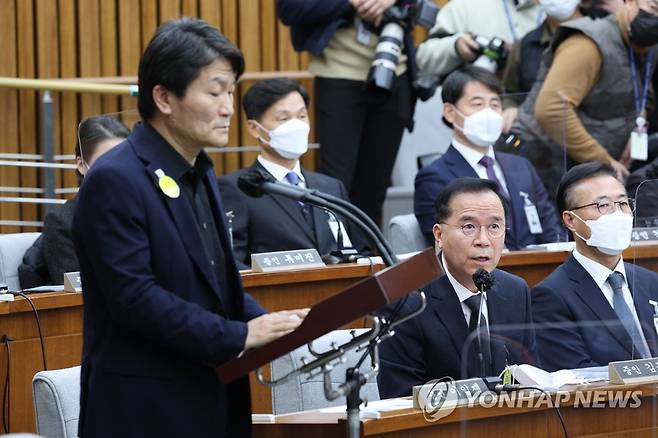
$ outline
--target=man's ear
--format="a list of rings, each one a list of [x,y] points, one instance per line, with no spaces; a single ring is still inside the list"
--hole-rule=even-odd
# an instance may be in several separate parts
[[[443,116],[445,120],[453,125],[455,124],[456,116],[457,116],[456,111],[454,105],[447,103],[443,105]]]
[[[249,133],[253,138],[258,139],[263,137],[268,134],[263,132],[262,133],[262,129],[260,129],[257,123],[257,122],[252,119],[248,119],[247,122],[247,129]]]
[[[159,84],[152,88],[152,94],[153,100],[156,106],[161,113],[168,115],[172,114],[171,103],[172,93],[166,88]]]
[[[435,241],[435,245],[440,249],[442,249],[442,244],[443,246],[442,239],[442,228],[440,224],[436,223],[433,226],[432,231]]]
[[[565,226],[569,231],[573,232],[575,229],[574,225],[574,221],[575,221],[579,220],[573,216],[573,214],[569,211],[563,211],[562,214],[562,220]]]

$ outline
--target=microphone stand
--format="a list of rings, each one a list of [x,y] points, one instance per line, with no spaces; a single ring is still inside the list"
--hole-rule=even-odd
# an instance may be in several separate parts
[[[360,209],[344,199],[313,189],[306,189],[314,195],[340,206],[344,207],[352,212],[357,216],[370,228],[371,228],[391,256],[392,254],[397,263],[397,257],[379,228],[371,218]]]
[[[310,192],[299,190],[300,195],[299,200],[303,202],[307,202],[317,206],[334,210],[355,224],[366,233],[371,240],[375,243],[385,263],[389,266],[394,265],[398,260],[396,256],[386,247],[388,246],[383,238],[381,240],[372,227],[367,226],[362,220],[342,206],[330,202]]]
[[[482,307],[484,300],[484,291],[480,290],[480,296],[479,310],[477,322],[477,337],[479,349],[478,352],[478,358],[480,366],[480,377],[486,377],[484,360],[482,349],[481,326],[480,327],[483,310]]]

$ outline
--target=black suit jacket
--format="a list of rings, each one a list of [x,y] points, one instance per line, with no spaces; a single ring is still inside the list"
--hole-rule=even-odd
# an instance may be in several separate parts
[[[266,194],[259,198],[250,197],[241,191],[237,184],[238,178],[247,171],[254,169],[266,170],[257,160],[249,167],[218,178],[219,186],[226,211],[233,211],[233,252],[237,261],[248,267],[251,263],[251,254],[265,252],[315,248],[322,255],[330,253],[338,247],[328,224],[329,214],[318,208],[311,208],[313,216],[313,227],[305,220],[298,202],[282,196]],[[302,170],[307,188],[321,191],[343,199],[348,198],[344,185],[337,179],[318,173]],[[354,246],[358,249],[363,249],[362,239],[353,230],[345,220],[341,219]]]
[[[203,176],[222,248],[226,256],[226,282],[221,285],[204,249],[192,206],[183,194],[175,198],[167,197],[158,186],[157,171],[172,176],[172,167],[157,151],[164,140],[144,124],[138,124],[126,141],[100,157],[84,178],[74,219],[73,236],[80,264],[84,298],[83,349],[81,379],[81,407],[79,427],[81,438],[166,436],[225,437],[249,436],[251,423],[249,382],[246,377],[226,385],[218,380],[214,367],[234,358],[243,350],[247,332],[247,321],[265,312],[244,290],[230,250],[221,200],[212,168]],[[221,304],[225,296],[232,301],[228,307]]]
[[[381,398],[388,398],[411,395],[413,386],[444,377],[457,379],[479,376],[479,364],[471,346],[467,345],[468,327],[460,302],[447,276],[443,276],[426,287],[427,307],[419,316],[395,328],[396,335],[382,343],[380,350],[381,370],[378,375],[378,385]],[[494,270],[496,281],[487,296],[493,367],[496,374],[501,372],[507,364],[537,363],[536,356],[535,334],[532,322],[530,298],[527,284],[523,279],[499,270]],[[412,295],[405,304],[405,313],[417,308],[420,301],[417,295]]]
[[[544,186],[531,163],[525,158],[502,152],[496,152],[496,159],[504,173],[510,198],[509,208],[514,219],[513,227],[507,230],[505,238],[505,246],[511,250],[517,250],[535,244],[557,242],[561,233],[566,240],[566,235],[559,223],[559,218]],[[419,171],[415,179],[414,212],[428,243],[433,245],[432,227],[435,221],[435,200],[448,183],[459,177],[479,177],[462,155],[451,145],[445,154]],[[542,234],[531,234],[524,208],[525,199],[519,192],[527,193],[530,201],[535,205],[542,228]]]
[[[547,371],[605,365],[612,361],[630,360],[632,356],[632,341],[628,333],[600,289],[589,274],[571,254],[567,260],[532,290],[533,317],[537,325],[537,337],[541,360]],[[653,322],[653,308],[648,301],[653,300],[658,301],[658,274],[625,262],[625,267],[628,284],[632,294],[636,310],[645,338],[653,356],[658,354],[658,339]]]

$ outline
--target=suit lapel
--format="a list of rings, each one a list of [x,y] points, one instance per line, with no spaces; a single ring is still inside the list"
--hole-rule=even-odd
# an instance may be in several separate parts
[[[444,326],[460,359],[460,364],[464,362],[463,351],[469,333],[468,326],[465,319],[461,304],[447,276],[445,275],[432,283],[428,287],[428,293],[430,298],[428,303],[431,307],[433,312]],[[469,376],[478,375],[475,357],[467,362],[467,370]],[[468,349],[469,355],[472,355],[472,349]]]
[[[645,338],[653,357],[658,356],[658,336],[653,321],[653,307],[648,303],[651,297],[643,284],[634,278],[634,266],[627,263],[625,263],[626,272],[628,285],[632,295],[634,304]]]
[[[496,159],[501,167],[502,171],[505,176],[505,181],[507,188],[509,197],[511,212],[514,222],[514,227],[507,232],[511,234],[511,238],[513,242],[517,242],[520,236],[518,230],[527,223],[523,202],[517,182],[517,178],[507,178],[507,175],[514,175],[514,169],[503,154],[497,153],[496,155]]]
[[[505,296],[498,283],[496,283],[487,294],[487,310],[489,317],[488,319],[491,343],[491,352],[494,371],[504,369],[507,364],[506,340],[510,339],[509,333],[504,329],[501,330],[501,326],[512,323],[504,317],[510,314],[503,309],[512,309],[516,303],[510,303]]]
[[[182,192],[178,198],[170,198],[163,193],[158,189],[157,190],[167,207],[174,221],[187,251],[189,255],[210,286],[217,296],[221,296],[220,295],[215,277],[204,249],[191,206]],[[158,178],[155,174],[156,170],[161,168],[157,161],[152,161],[146,165],[146,170],[153,180],[157,188],[158,186]]]
[[[314,206],[311,210],[313,215],[315,241],[317,242],[318,248],[321,252],[326,248],[322,248],[324,242],[335,242],[335,239],[328,225],[329,218],[327,213],[321,209]],[[305,172],[302,169],[306,183],[307,188],[321,190],[314,176]],[[328,248],[329,250],[333,250],[336,246]],[[342,230],[344,234],[346,230]]]
[[[316,242],[314,232],[308,223],[304,218],[302,214],[301,208],[298,202],[292,199],[278,195],[268,194],[263,195],[270,197],[284,213],[286,215],[297,225],[312,242]],[[257,160],[252,167],[268,172]],[[314,207],[310,211],[317,210]]]
[[[611,334],[630,355],[632,342],[630,336],[621,323],[619,319],[600,289],[591,277],[571,254],[567,259],[564,264],[565,269],[570,279],[576,283],[574,287],[575,293],[581,300],[597,317]]]
[[[455,178],[464,177],[470,177],[477,178],[479,177],[475,171],[459,152],[451,145],[448,149],[444,155],[444,159],[447,166],[446,166]]]

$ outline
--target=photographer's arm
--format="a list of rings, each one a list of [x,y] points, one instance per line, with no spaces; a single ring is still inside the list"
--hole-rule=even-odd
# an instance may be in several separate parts
[[[466,20],[459,8],[449,2],[438,13],[435,25],[430,31],[430,37],[420,45],[418,49],[416,59],[419,69],[425,73],[443,76],[449,73],[460,66],[464,61],[463,56],[469,55],[464,52],[461,56],[458,50],[458,42],[465,42],[464,38],[467,34],[466,30]],[[433,35],[446,35],[441,37],[431,37]]]

